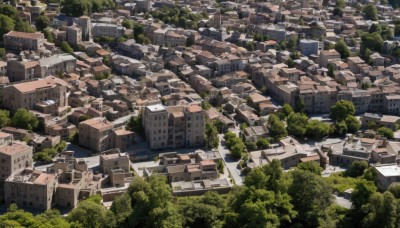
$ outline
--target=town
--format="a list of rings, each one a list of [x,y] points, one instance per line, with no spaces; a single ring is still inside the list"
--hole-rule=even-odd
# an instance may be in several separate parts
[[[218,0],[61,0],[4,0],[0,5],[0,214],[0,227],[263,227],[397,227],[400,223],[400,3],[396,0],[238,0],[234,1]]]

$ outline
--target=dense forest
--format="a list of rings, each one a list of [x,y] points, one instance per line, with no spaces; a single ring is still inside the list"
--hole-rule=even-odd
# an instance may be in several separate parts
[[[279,161],[275,159],[272,163],[252,170],[245,179],[245,186],[235,186],[229,194],[223,195],[213,192],[209,192],[201,196],[183,197],[173,197],[169,186],[166,181],[165,177],[154,175],[148,180],[136,176],[126,193],[116,198],[109,211],[101,205],[101,198],[98,194],[81,202],[64,219],[57,210],[50,210],[38,215],[34,215],[19,209],[14,205],[10,206],[7,213],[0,216],[0,227],[82,227],[86,228],[99,227],[270,227],[396,227],[400,222],[400,184],[392,185],[385,193],[378,192],[374,181],[375,171],[363,162],[355,162],[348,171],[328,177],[321,177],[321,169],[317,163],[311,162],[302,163],[296,168],[288,172],[283,170]],[[349,187],[354,188],[351,198],[352,208],[348,209],[341,207],[335,203],[333,193],[340,193]]]

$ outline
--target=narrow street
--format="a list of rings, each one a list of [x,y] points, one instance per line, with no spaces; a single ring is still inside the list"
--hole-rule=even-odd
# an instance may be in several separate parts
[[[239,169],[237,169],[240,159],[236,159],[232,157],[231,158],[230,151],[221,143],[224,139],[224,134],[220,134],[218,135],[219,139],[220,143],[219,142],[218,150],[224,162],[225,166],[229,171],[236,185],[242,185],[243,183],[243,177]],[[232,132],[238,133],[239,129],[236,129]]]

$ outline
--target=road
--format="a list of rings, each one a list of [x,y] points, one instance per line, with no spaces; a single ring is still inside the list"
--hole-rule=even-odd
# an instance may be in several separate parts
[[[218,150],[225,164],[225,166],[229,171],[236,185],[243,185],[243,176],[240,171],[241,170],[237,169],[240,160],[231,157],[230,152],[221,142],[224,140],[224,134],[219,134],[218,136],[220,141],[219,145]],[[238,133],[237,129],[232,132]]]

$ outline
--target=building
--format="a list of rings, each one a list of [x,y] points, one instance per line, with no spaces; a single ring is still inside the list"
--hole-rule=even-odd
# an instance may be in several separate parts
[[[6,86],[1,90],[2,96],[2,106],[8,109],[13,112],[20,108],[24,108],[30,110],[34,108],[36,103],[50,100],[54,101],[57,106],[67,106],[67,88],[64,84],[62,80],[52,77],[47,77],[47,78],[26,82]]]
[[[329,50],[325,50],[320,52],[319,65],[322,67],[327,67],[328,63],[331,62],[335,61],[339,61],[341,60],[341,56],[335,49],[331,49]]]
[[[100,166],[102,173],[107,174],[111,174],[112,170],[116,169],[120,169],[127,173],[130,172],[130,162],[129,155],[126,153],[122,153],[117,149],[113,149],[101,153],[100,156]]]
[[[78,127],[79,129],[79,145],[90,149],[95,152],[100,152],[105,151],[111,149],[111,145],[112,145],[110,137],[109,137],[114,126],[112,123],[103,118],[97,117],[99,118],[95,118],[80,122]]]
[[[92,33],[93,37],[103,37],[118,38],[122,36],[123,36],[125,29],[124,27],[117,25],[113,24],[99,23],[95,23],[97,24],[93,24]]]
[[[67,42],[73,45],[73,46],[77,46],[82,40],[82,31],[80,27],[73,25],[74,26],[67,27],[66,32],[67,38]]]
[[[311,40],[304,39],[300,40],[299,45],[300,53],[303,55],[307,56],[314,55],[318,55],[319,47],[319,41],[315,40]]]
[[[25,168],[32,167],[33,163],[33,157],[32,159],[33,152],[33,148],[30,146],[13,142],[13,136],[10,134],[0,132],[0,159],[1,163],[0,174],[0,180],[4,181],[13,173],[17,171]]]
[[[196,146],[200,146],[204,144],[205,120],[205,113],[199,105],[191,105],[186,107],[182,106],[168,107],[168,108],[161,105],[153,105],[145,107],[143,122],[147,141],[151,149],[174,148]]]
[[[377,172],[377,184],[379,188],[383,191],[387,189],[392,183],[396,182],[400,182],[400,167],[396,164],[392,164],[390,165],[381,165],[374,167]]]
[[[56,174],[44,173],[41,170],[25,169],[18,172],[13,173],[5,182],[5,202],[7,206],[13,203],[17,204],[20,207],[36,208],[37,209],[46,210],[51,209],[52,205],[52,200],[56,189],[57,183],[57,178]]]
[[[76,58],[71,55],[67,54],[60,54],[58,55],[53,55],[49,57],[40,59],[39,61],[40,69],[40,75],[39,77],[53,76],[65,73],[74,73],[76,70],[77,65],[77,61]]]
[[[45,40],[44,34],[39,32],[40,33],[29,33],[13,31],[10,31],[10,32],[4,35],[4,46],[6,50],[16,51],[29,50],[38,50],[43,49],[43,47]]]
[[[89,41],[91,34],[91,21],[90,17],[86,16],[81,16],[77,21],[77,25],[80,26],[81,30],[82,37],[81,40],[84,41]]]
[[[36,60],[32,61],[26,61],[11,60],[7,61],[7,75],[11,83],[12,82],[15,82],[29,80],[42,77],[40,75],[39,61]]]

